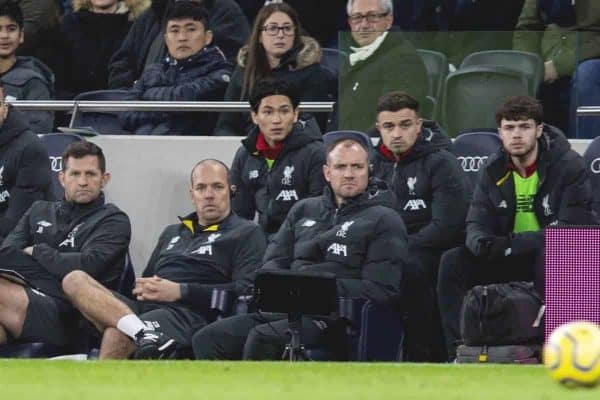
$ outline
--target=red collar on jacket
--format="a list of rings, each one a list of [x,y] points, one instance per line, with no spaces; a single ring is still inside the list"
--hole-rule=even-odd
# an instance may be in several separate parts
[[[379,146],[379,152],[388,160],[394,162],[398,162],[407,157],[411,152],[414,146],[409,149],[398,157],[382,142],[381,142]]]
[[[262,132],[259,131],[257,138],[256,145],[256,149],[261,156],[271,160],[275,160],[278,157],[282,150],[284,145],[284,141],[278,142],[275,145],[275,147],[270,147],[265,138]]]
[[[529,177],[535,173],[537,169],[537,159],[533,164],[525,168],[525,174],[524,178],[528,178]],[[519,173],[513,163],[511,159],[509,159],[507,166],[508,169],[516,172]]]

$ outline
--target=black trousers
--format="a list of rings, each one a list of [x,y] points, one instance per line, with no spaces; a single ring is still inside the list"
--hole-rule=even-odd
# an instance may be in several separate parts
[[[443,255],[440,262],[440,269],[437,288],[439,305],[448,353],[448,360],[450,361],[456,358],[456,348],[461,341],[460,328],[460,314],[463,300],[469,289],[477,285],[518,281],[535,281],[536,289],[543,295],[543,252],[517,256],[510,256],[497,260],[486,260],[476,257],[465,247],[459,247],[447,251]]]
[[[201,329],[194,334],[192,341],[193,348],[196,359],[211,360],[237,360],[241,359],[250,360],[281,360],[286,344],[290,342],[287,315],[274,313],[252,313],[250,314],[234,316],[216,321]],[[307,317],[302,317],[302,334],[301,341],[307,348],[319,346],[337,346],[344,341],[344,325],[341,320],[329,319],[314,319]]]
[[[405,317],[404,325],[405,333],[404,360],[414,362],[440,362],[446,360],[445,342],[440,317],[436,292],[437,280],[440,258],[442,254],[442,250],[411,247],[403,267],[401,306],[404,311]]]

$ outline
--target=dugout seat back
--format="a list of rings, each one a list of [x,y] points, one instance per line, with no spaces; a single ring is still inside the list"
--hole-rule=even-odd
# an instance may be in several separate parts
[[[593,200],[592,205],[593,209],[596,213],[597,217],[600,216],[600,137],[596,137],[588,146],[583,156],[589,173],[592,187]]]
[[[71,126],[73,128],[79,128],[90,127],[101,134],[130,134],[132,133],[122,128],[119,118],[119,112],[106,111],[102,112],[96,111],[87,111],[78,110],[75,118]],[[74,101],[109,101],[132,100],[131,93],[129,90],[118,90],[100,90],[81,93],[75,97]]]
[[[62,168],[62,155],[65,149],[72,143],[85,140],[85,139],[77,135],[65,133],[51,133],[49,134],[39,135],[41,141],[48,153],[51,167],[51,190],[54,196],[54,198],[59,200],[64,197],[64,190],[59,180],[58,175]]]

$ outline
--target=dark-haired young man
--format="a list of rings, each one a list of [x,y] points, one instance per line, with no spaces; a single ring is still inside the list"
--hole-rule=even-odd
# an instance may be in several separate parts
[[[48,67],[36,58],[16,55],[17,50],[24,41],[24,17],[19,3],[15,1],[5,1],[0,4],[0,81],[4,87],[6,97],[15,100],[51,100],[54,87],[54,74]],[[30,127],[35,133],[40,134],[52,132],[54,113],[46,111],[28,111],[24,114]]]
[[[130,239],[130,225],[128,217],[114,205],[106,203],[102,191],[110,179],[110,174],[106,171],[104,154],[98,146],[90,142],[81,141],[71,144],[63,153],[63,168],[58,177],[65,190],[63,200],[59,202],[38,201],[26,212],[17,225],[4,240],[0,249],[0,268],[14,270],[23,276],[31,285],[25,287],[0,276],[0,344],[16,340],[43,342],[59,346],[69,344],[68,325],[77,320],[76,315],[61,287],[61,280],[73,270],[83,270],[108,287],[116,288],[124,267],[126,254]]]
[[[167,11],[164,39],[169,55],[159,63],[149,65],[131,88],[131,96],[137,100],[164,101],[217,101],[222,100],[228,85],[233,67],[227,60],[219,48],[212,45],[213,35],[208,23],[208,14],[204,7],[193,1],[176,1]],[[212,135],[217,117],[217,113],[129,112],[123,114],[121,121],[124,128],[139,134]]]
[[[291,210],[266,250],[262,269],[279,269],[300,272],[328,272],[336,275],[338,296],[367,299],[379,304],[395,304],[398,300],[402,269],[406,255],[406,232],[401,218],[393,209],[395,202],[394,195],[377,181],[369,179],[369,157],[370,139],[364,133],[352,131],[337,131],[323,136],[327,147],[326,164],[321,167],[328,183],[321,196],[300,200]],[[286,333],[289,324],[286,315],[273,313],[253,313],[219,320],[200,330],[193,338],[194,353],[197,359],[228,359],[279,360],[289,337]],[[304,317],[302,321],[302,341],[307,347],[322,345],[339,349],[344,341],[345,322],[336,318],[316,318]]]
[[[233,209],[241,216],[252,220],[258,211],[259,222],[265,232],[270,236],[276,232],[292,206],[301,199],[320,195],[325,185],[322,169],[325,159],[325,152],[319,128],[315,121],[298,121],[298,113],[299,97],[293,88],[283,80],[265,79],[257,84],[250,97],[251,115],[255,127],[242,142],[242,146],[238,150],[232,164],[232,181],[236,188],[236,195],[232,203]]]
[[[207,323],[213,288],[232,290],[238,295],[244,294],[251,280],[251,275],[260,264],[266,245],[266,240],[259,226],[238,216],[231,212],[230,199],[232,195],[228,168],[219,160],[209,159],[200,161],[192,170],[189,192],[195,211],[182,219],[180,223],[166,227],[160,237],[141,278],[137,279],[133,292],[136,302],[107,289],[83,271],[75,271],[65,277],[63,287],[70,300],[103,334],[100,358],[126,358],[135,352],[135,358],[167,358],[177,349],[183,350],[190,347],[192,334]]]
[[[443,252],[460,244],[464,239],[464,221],[468,206],[466,182],[456,157],[447,150],[452,143],[442,132],[423,127],[423,121],[420,116],[418,100],[403,92],[392,92],[381,97],[378,102],[376,127],[381,139],[373,154],[373,175],[387,182],[398,198],[398,209],[406,226],[409,246],[404,278],[405,285],[404,300],[409,318],[407,326],[407,358],[412,361],[439,361],[445,359],[442,334],[436,304],[435,292],[440,257]]]
[[[524,96],[508,98],[499,108],[496,114],[498,130],[503,146],[495,155],[490,157],[480,174],[466,219],[467,229],[466,246],[447,251],[442,257],[438,282],[438,295],[449,359],[455,359],[457,345],[460,340],[459,318],[462,301],[468,290],[475,285],[516,281],[535,281],[537,290],[543,293],[543,272],[544,228],[550,225],[571,225],[588,224],[593,222],[591,185],[582,157],[573,150],[562,132],[551,126],[543,124],[543,108],[536,99]]]

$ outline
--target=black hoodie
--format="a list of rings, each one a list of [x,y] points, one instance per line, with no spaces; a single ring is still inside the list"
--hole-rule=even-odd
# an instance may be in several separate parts
[[[300,199],[320,195],[325,184],[322,168],[325,163],[325,150],[320,131],[314,119],[304,122],[298,122],[285,140],[282,151],[269,170],[266,160],[256,151],[256,144],[259,133],[257,126],[242,142],[242,146],[238,149],[231,168],[232,182],[236,187],[236,193],[232,203],[232,209],[239,215],[248,219],[254,219],[255,212],[259,212],[259,223],[267,234],[275,233],[285,218],[289,209]]]
[[[407,236],[404,224],[398,213],[391,208],[395,206],[395,198],[384,183],[372,179],[366,192],[354,198],[339,208],[334,200],[331,188],[327,186],[321,196],[302,200],[292,207],[287,217],[265,252],[263,269],[288,269],[295,271],[329,272],[336,275],[339,297],[365,298],[378,303],[391,304],[398,299],[403,262],[407,255]]]
[[[468,206],[468,195],[467,184],[459,163],[454,155],[448,151],[452,141],[439,130],[423,127],[415,143],[406,156],[397,162],[389,160],[382,151],[382,139],[373,154],[373,175],[387,182],[398,198],[398,209],[405,223],[409,236],[409,245],[443,250],[460,244],[464,238],[465,218]]]
[[[0,128],[0,239],[6,236],[15,226],[21,217],[36,200],[51,199],[51,173],[48,153],[36,134],[30,130],[22,114],[10,106],[7,117]]]
[[[539,148],[537,163],[537,172],[539,176],[538,190],[534,198],[534,212],[540,227],[540,231],[513,233],[516,206],[514,181],[512,177],[512,171],[509,167],[509,155],[502,149],[490,157],[479,177],[467,217],[467,247],[476,255],[484,255],[487,250],[486,244],[496,236],[510,237],[510,247],[513,255],[520,255],[539,251],[543,249],[544,237],[543,228],[550,225],[580,225],[596,223],[592,210],[592,193],[591,184],[583,158],[571,148],[570,144],[561,131],[554,127],[546,125],[542,135],[538,140]]]

